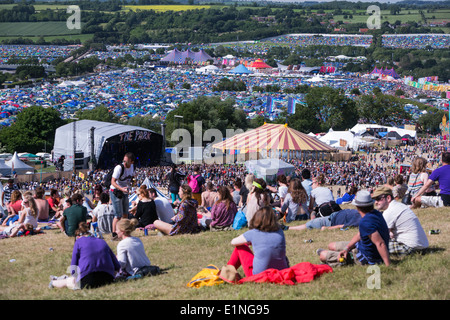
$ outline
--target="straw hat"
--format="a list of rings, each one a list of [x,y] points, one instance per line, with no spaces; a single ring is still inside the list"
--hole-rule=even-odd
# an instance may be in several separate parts
[[[374,199],[382,195],[389,195],[393,196],[392,188],[391,190],[390,188],[385,186],[380,186],[382,187],[378,187],[373,193],[371,197]]]
[[[229,283],[236,284],[241,278],[241,277],[234,266],[230,265],[225,265],[227,266],[223,266],[219,274],[219,277],[223,280]]]

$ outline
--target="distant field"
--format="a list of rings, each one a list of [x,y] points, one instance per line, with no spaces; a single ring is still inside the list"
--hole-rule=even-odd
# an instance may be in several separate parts
[[[4,37],[19,36],[53,36],[70,35],[74,35],[81,34],[81,29],[68,29],[66,23],[67,22],[55,21],[48,21],[46,22],[8,22],[0,23],[0,36]]]
[[[380,12],[381,16],[381,22],[387,21],[390,23],[395,23],[398,19],[401,23],[412,22],[423,22],[422,17],[418,11],[419,10],[402,10],[400,14],[394,15],[390,14],[390,10],[383,10]],[[434,12],[424,12],[424,15],[428,22],[441,22],[445,21],[450,22],[450,10],[437,10]],[[334,15],[334,21],[343,21],[353,23],[361,23],[366,22],[370,15],[364,12],[360,16],[359,11],[357,13],[352,15],[352,18],[344,18],[344,15]]]
[[[212,7],[208,5],[126,5],[125,7],[124,5],[122,10],[126,10],[126,11],[130,10],[130,9],[134,11],[139,10],[153,10],[157,12],[176,11],[183,11],[201,9],[208,9]]]

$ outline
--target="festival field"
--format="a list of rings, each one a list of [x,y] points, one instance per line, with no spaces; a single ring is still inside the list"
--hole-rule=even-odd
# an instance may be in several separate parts
[[[152,264],[157,265],[166,270],[165,274],[133,281],[117,283],[97,289],[72,291],[68,289],[48,289],[49,275],[60,276],[66,273],[70,263],[74,239],[66,236],[56,230],[46,230],[43,235],[0,240],[0,299],[12,300],[16,299],[25,300],[356,300],[447,300],[449,296],[449,278],[450,208],[438,209],[430,208],[415,210],[430,242],[430,252],[424,255],[411,256],[402,260],[394,259],[390,267],[380,266],[380,289],[373,288],[372,274],[367,266],[354,266],[335,268],[332,273],[325,274],[309,283],[290,285],[247,283],[239,285],[225,283],[212,287],[190,288],[185,285],[206,265],[213,264],[220,268],[227,262],[232,250],[231,239],[247,230],[216,232],[204,232],[195,235],[159,236],[153,231],[146,237],[141,230],[136,230],[133,235],[140,237]],[[305,232],[291,230],[285,231],[287,246],[287,253],[291,266],[301,262],[320,263],[315,251],[319,248],[326,248],[329,241],[348,240],[355,234],[355,230],[342,231],[338,229],[325,231],[314,230]],[[118,242],[112,242],[108,237],[107,242],[115,253]],[[440,229],[440,235],[428,235],[430,229]],[[313,243],[304,243],[309,239],[313,239]],[[300,224],[305,222],[295,222],[290,225]]]
[[[67,28],[66,22],[56,21],[48,21],[44,22],[6,22],[0,23],[0,37],[16,36],[51,36],[68,35],[72,35],[81,34],[81,29],[71,29]]]
[[[177,12],[182,11],[193,10],[208,9],[212,7],[208,5],[124,5],[122,11],[134,10],[132,11],[145,10],[152,10],[156,12],[161,12],[172,11]]]

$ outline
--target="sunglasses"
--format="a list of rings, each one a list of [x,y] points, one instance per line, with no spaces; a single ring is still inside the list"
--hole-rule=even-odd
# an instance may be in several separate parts
[[[387,197],[384,195],[380,195],[382,196],[379,196],[373,199],[376,201],[379,201],[384,199]]]

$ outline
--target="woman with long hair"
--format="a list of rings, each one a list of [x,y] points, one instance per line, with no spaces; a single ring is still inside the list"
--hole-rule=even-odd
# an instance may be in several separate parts
[[[137,193],[139,201],[136,207],[136,212],[134,216],[138,221],[137,228],[143,228],[154,223],[154,221],[158,219],[158,216],[156,210],[156,205],[154,201],[150,197],[149,192],[145,185],[143,185],[138,189]]]
[[[289,262],[286,256],[286,243],[284,233],[279,225],[271,207],[265,206],[256,211],[252,219],[249,223],[249,230],[243,234],[233,239],[230,243],[235,247],[227,264],[233,266],[236,270],[242,265],[244,272],[247,277],[264,271],[270,268],[281,270],[289,267]],[[254,249],[250,249],[249,244]]]
[[[184,183],[179,190],[179,194],[181,201],[177,212],[172,219],[173,224],[167,223],[160,220],[154,220],[154,227],[164,234],[169,235],[173,235],[191,233],[196,233],[200,231],[198,223],[197,212],[198,204],[197,200],[192,198],[192,190],[190,186]]]
[[[302,184],[301,179],[295,178],[290,181],[287,194],[283,204],[281,208],[277,209],[284,217],[284,221],[287,223],[297,220],[307,220],[309,217],[309,213],[307,205],[308,197],[307,193]]]
[[[23,200],[22,203],[22,209],[19,213],[19,218],[18,223],[21,224],[31,224],[34,228],[38,228],[38,223],[37,219],[39,212],[34,198],[30,195],[26,195]]]
[[[249,223],[256,211],[263,207],[270,205],[270,200],[269,191],[266,189],[267,185],[263,178],[256,178],[252,183],[252,188],[248,197],[246,211],[245,211],[247,222]]]
[[[235,215],[237,211],[237,207],[229,190],[226,186],[219,186],[217,190],[218,194],[218,200],[216,201],[211,209],[209,216],[211,220],[207,220],[211,231],[222,230],[231,230]]]

